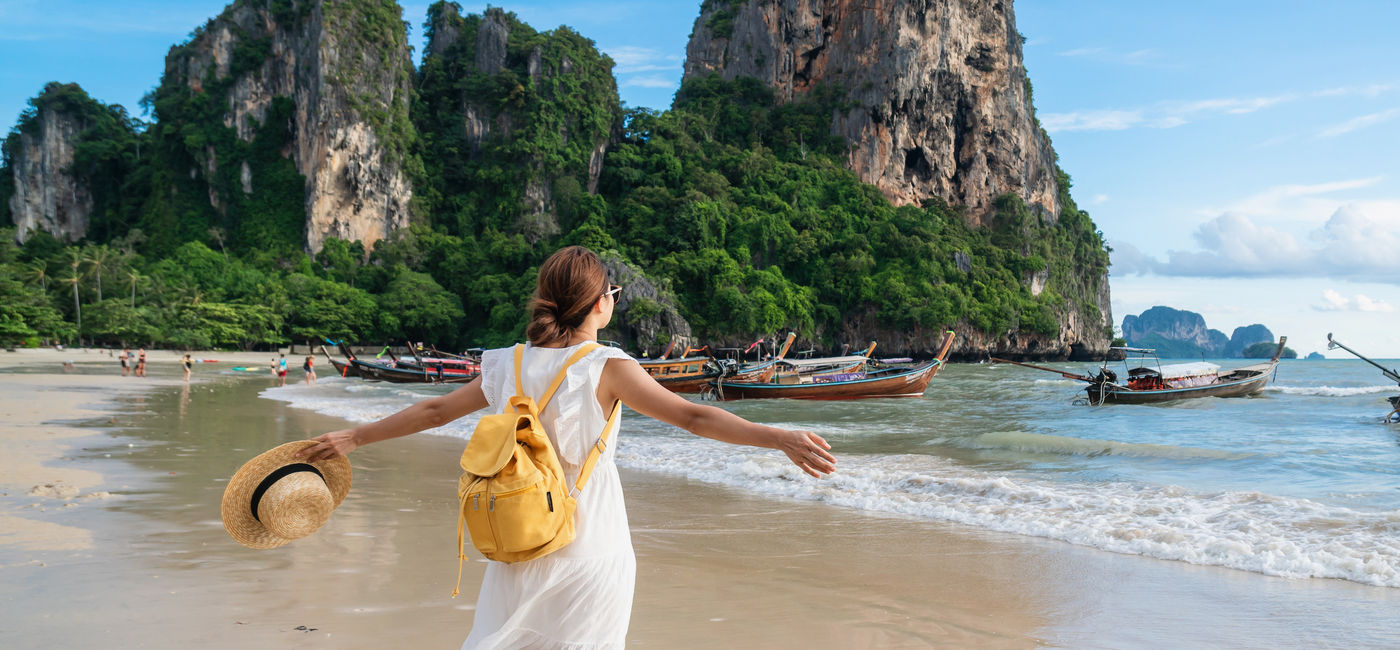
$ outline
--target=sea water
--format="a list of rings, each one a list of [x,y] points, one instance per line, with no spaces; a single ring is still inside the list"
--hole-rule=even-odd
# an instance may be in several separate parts
[[[1400,588],[1400,425],[1381,422],[1390,407],[1384,398],[1400,391],[1371,366],[1355,360],[1282,361],[1274,381],[1255,397],[1193,399],[1158,405],[1083,406],[1083,383],[1010,365],[952,364],[933,380],[923,398],[829,402],[757,400],[716,404],[747,419],[782,427],[812,430],[828,440],[839,460],[836,475],[813,480],[772,450],[733,446],[705,439],[626,410],[616,458],[623,467],[699,480],[783,498],[813,501],[875,514],[921,518],[1056,540],[1102,550],[1300,579],[1341,579],[1379,587]],[[454,387],[398,385],[332,377],[317,384],[269,388],[262,396],[356,422],[372,421]],[[476,425],[474,415],[430,432],[465,439]],[[1063,363],[1054,366],[1081,375],[1093,370],[1090,364]],[[1225,369],[1249,363],[1241,360],[1216,360]]]

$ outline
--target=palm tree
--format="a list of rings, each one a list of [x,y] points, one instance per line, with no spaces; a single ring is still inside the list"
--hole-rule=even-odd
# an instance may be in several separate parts
[[[102,271],[109,268],[114,259],[113,251],[108,246],[101,244],[86,247],[86,259],[90,265],[90,270],[95,274],[98,302],[102,302]]]
[[[47,262],[40,260],[35,260],[29,267],[29,276],[31,277],[41,285],[41,290],[45,292],[47,291],[46,283],[49,276],[47,274],[48,266]]]
[[[137,270],[133,268],[127,270],[127,276],[131,293],[131,306],[134,310],[135,305],[136,287],[138,282],[146,278]]]
[[[216,241],[216,242],[220,247],[226,262],[228,257],[225,247],[225,242],[226,236],[225,232],[222,228],[215,226],[208,229],[209,236]]]
[[[67,278],[63,278],[63,282],[71,284],[73,292],[73,296],[75,307],[76,320],[79,333],[81,333],[81,309],[79,299],[79,284],[82,277],[81,267],[85,260],[83,252],[77,247],[66,249],[69,256],[69,265],[71,269],[71,275]]]
[[[80,301],[79,303],[78,286],[81,279],[81,275],[78,271],[74,270],[73,275],[66,278],[62,278],[62,282],[70,284],[73,288],[73,297],[75,305],[75,310],[77,327],[80,333],[82,326]]]

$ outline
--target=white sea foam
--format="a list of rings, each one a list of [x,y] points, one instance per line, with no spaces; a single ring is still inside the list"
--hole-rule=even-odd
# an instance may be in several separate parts
[[[1400,389],[1393,385],[1379,385],[1355,387],[1311,386],[1286,386],[1272,385],[1265,388],[1266,391],[1274,391],[1286,394],[1334,397],[1342,397],[1358,395],[1395,392]]]
[[[777,452],[725,445],[632,417],[619,442],[617,461],[622,467],[668,474],[777,496],[820,502],[848,508],[964,524],[1004,532],[1054,539],[1108,551],[1231,568],[1290,578],[1331,578],[1400,589],[1400,510],[1366,512],[1304,499],[1279,497],[1256,492],[1199,492],[1176,486],[1158,486],[1115,481],[1093,482],[1062,481],[1020,472],[986,472],[931,455],[841,455],[839,472],[820,481],[809,478]],[[265,390],[261,395],[290,405],[359,422],[374,421],[431,394],[371,384],[349,391],[351,385],[322,387],[292,386]],[[1167,446],[1092,441],[1024,433],[992,433],[970,438],[968,444],[1073,454],[1112,454],[1175,457],[1214,456],[1215,452]],[[477,419],[470,416],[432,432],[467,439]]]

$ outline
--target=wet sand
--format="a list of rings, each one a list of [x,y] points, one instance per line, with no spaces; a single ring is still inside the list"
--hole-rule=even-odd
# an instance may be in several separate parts
[[[272,446],[342,427],[345,422],[256,397],[270,379],[215,374],[197,365],[195,384],[180,383],[177,364],[152,365],[150,387],[112,393],[124,380],[99,377],[79,358],[79,374],[56,374],[59,366],[30,361],[24,374],[0,374],[0,451],[24,447],[35,480],[66,482],[80,496],[29,494],[28,480],[0,479],[0,516],[74,529],[75,545],[59,545],[34,535],[21,544],[0,519],[0,647],[222,647],[455,648],[468,632],[483,561],[468,561],[461,598],[449,599],[455,577],[455,487],[461,440],[424,435],[367,447],[351,455],[355,486],[323,530],[280,549],[256,552],[233,543],[219,524],[219,501],[227,478],[243,461]],[[1237,571],[1112,554],[1050,541],[781,499],[643,472],[623,472],[639,575],[628,645],[659,648],[758,647],[772,648],[1071,647],[1375,647],[1400,644],[1400,598],[1393,590],[1327,580],[1285,580]],[[113,402],[78,411],[106,396]]]

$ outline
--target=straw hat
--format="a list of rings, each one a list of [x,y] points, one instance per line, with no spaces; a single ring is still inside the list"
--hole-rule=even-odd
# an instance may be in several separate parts
[[[351,484],[351,467],[344,455],[309,463],[294,454],[317,443],[311,441],[298,441],[281,445],[259,455],[242,466],[229,481],[222,499],[221,512],[225,529],[239,543],[254,549],[275,548],[310,534],[322,526],[347,495]]]

